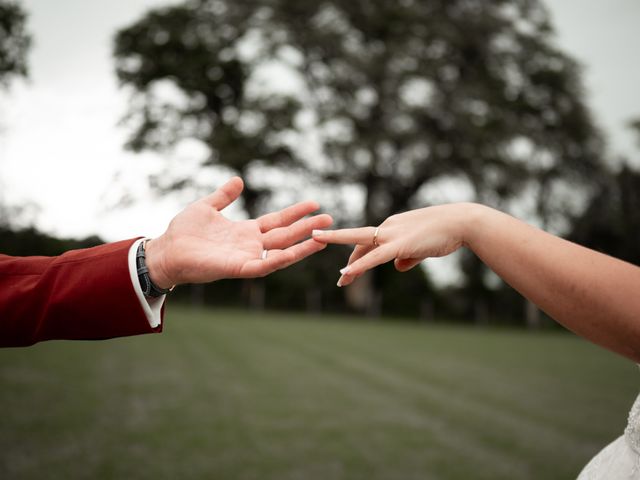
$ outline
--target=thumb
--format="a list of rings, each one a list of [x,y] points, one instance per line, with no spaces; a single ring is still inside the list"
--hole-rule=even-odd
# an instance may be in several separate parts
[[[417,265],[423,260],[411,258],[405,259],[396,258],[394,261],[394,265],[396,269],[400,272],[405,272],[413,268]]]
[[[241,193],[244,187],[242,179],[236,176],[232,178],[214,192],[201,200],[218,210],[222,210],[236,200]]]

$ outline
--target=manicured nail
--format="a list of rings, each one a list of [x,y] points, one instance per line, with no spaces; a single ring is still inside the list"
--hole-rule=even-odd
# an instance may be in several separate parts
[[[343,275],[349,274],[351,267],[349,266],[347,266],[340,270],[340,273]]]
[[[313,230],[312,231],[312,236],[319,236],[323,234],[325,232],[322,230],[315,229]]]
[[[337,283],[338,288],[339,287],[342,287],[342,277],[340,277]]]

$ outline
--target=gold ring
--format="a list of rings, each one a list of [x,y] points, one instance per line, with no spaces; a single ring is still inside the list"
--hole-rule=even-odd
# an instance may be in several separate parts
[[[373,245],[377,247],[379,246],[378,240],[378,236],[380,227],[376,227],[374,232],[373,239]]]

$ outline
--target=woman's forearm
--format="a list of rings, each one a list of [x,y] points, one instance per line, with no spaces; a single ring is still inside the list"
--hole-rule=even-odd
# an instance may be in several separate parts
[[[634,360],[640,363],[640,268],[630,264],[559,238],[495,210],[478,205],[472,209],[465,233],[464,243],[504,280],[560,323],[583,337]]]
[[[415,266],[425,258],[445,256],[466,245],[504,280],[556,320],[583,337],[640,363],[640,268],[630,264],[561,239],[498,211],[478,204],[457,203],[414,210],[391,216],[378,226],[330,231],[313,231],[315,240],[327,243],[356,244],[347,266],[340,270],[339,286],[348,285],[369,269],[393,259],[398,271],[405,271]]]

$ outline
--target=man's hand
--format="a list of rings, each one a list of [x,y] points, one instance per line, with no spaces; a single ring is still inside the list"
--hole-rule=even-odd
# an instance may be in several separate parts
[[[203,283],[226,278],[262,277],[272,272],[286,267],[324,248],[325,244],[311,239],[299,242],[310,235],[312,230],[325,228],[331,225],[332,219],[329,215],[323,214],[306,218],[302,218],[319,209],[319,205],[313,201],[302,202],[279,211],[265,215],[254,220],[232,221],[222,216],[221,211],[236,200],[242,191],[244,182],[238,177],[234,177],[220,188],[208,196],[188,206],[171,221],[166,232],[156,239],[147,242],[146,249],[147,264],[152,281],[159,287],[165,288],[184,283]]]

